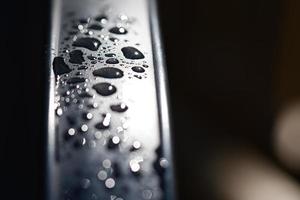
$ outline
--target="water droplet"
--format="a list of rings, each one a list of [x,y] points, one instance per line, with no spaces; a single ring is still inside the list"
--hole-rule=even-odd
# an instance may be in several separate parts
[[[95,131],[94,137],[99,140],[100,138],[101,140],[102,134],[100,131],[97,131],[96,133]]]
[[[87,37],[85,38],[78,38],[73,42],[73,46],[78,47],[80,47],[88,49],[92,51],[97,51],[99,47],[101,44],[101,43],[98,39],[94,38],[91,38]]]
[[[145,68],[148,68],[150,66],[143,64],[145,65],[141,65]]]
[[[119,40],[120,39],[113,37],[108,38],[113,42],[118,42]]]
[[[94,96],[90,94],[91,93],[85,92],[81,92],[79,95],[79,97],[84,98],[91,98]]]
[[[96,90],[97,93],[103,96],[108,96],[114,94],[117,90],[115,86],[111,84],[106,82],[101,82],[103,83],[98,83],[94,85],[93,84],[93,89]]]
[[[103,170],[102,170],[98,172],[97,176],[99,180],[104,181],[107,177],[107,172]]]
[[[153,193],[151,190],[147,189],[143,191],[142,194],[142,195],[145,200],[149,200],[152,199]]]
[[[84,189],[86,189],[90,187],[91,183],[91,181],[89,179],[85,178],[81,180],[81,187]]]
[[[107,57],[115,57],[117,55],[113,53],[108,53],[104,55]]]
[[[90,55],[86,57],[90,60],[96,60],[97,58],[97,57]]]
[[[78,64],[82,64],[83,61],[84,63],[83,52],[80,50],[74,50],[70,52],[69,55],[70,57],[69,62],[71,63]]]
[[[101,122],[95,125],[97,126],[94,126],[98,129],[100,129],[100,130],[109,128],[111,119],[111,115],[112,114],[108,113],[106,114],[105,114],[103,119],[102,122]]]
[[[86,144],[86,139],[84,138],[77,138],[74,143],[74,148],[77,149],[81,148],[82,147]]]
[[[126,15],[122,14],[119,16],[120,20],[124,21],[128,21],[128,16]]]
[[[98,69],[94,71],[93,70],[93,75],[96,76],[102,77],[105,78],[119,78],[123,77],[123,71],[119,69],[112,67],[105,67],[103,68]]]
[[[127,111],[128,107],[128,106],[125,105],[127,104],[121,103],[119,104],[111,105],[110,107],[112,111],[119,112],[123,112]]]
[[[134,75],[135,78],[142,79],[142,76],[138,75]]]
[[[123,47],[121,50],[123,54],[126,57],[124,58],[131,59],[143,59],[144,57],[144,55],[137,49],[133,47]]]
[[[62,116],[63,112],[62,108],[60,107],[59,106],[56,110],[56,115],[58,116]]]
[[[82,24],[87,24],[90,20],[90,18],[82,18],[78,21]]]
[[[68,65],[64,62],[64,58],[60,57],[55,57],[53,61],[53,69],[54,73],[56,76],[59,75],[65,74],[71,72],[71,70]]]
[[[102,23],[103,24],[107,23],[108,18],[104,15],[100,15],[96,17],[95,16],[95,20]]]
[[[128,31],[123,27],[114,27],[110,29],[109,32],[116,34],[126,34]]]
[[[102,163],[102,166],[107,169],[110,168],[111,168],[111,161],[109,159],[105,159]]]
[[[105,186],[110,189],[114,187],[115,185],[115,180],[112,178],[108,178],[105,182]]]
[[[93,118],[93,114],[91,113],[86,113],[84,117],[86,118],[84,119],[91,120]]]
[[[91,140],[89,143],[89,147],[91,148],[95,148],[97,144],[96,143],[94,140]]]
[[[88,130],[88,126],[85,124],[83,124],[80,129],[81,129],[82,132],[87,132]]]
[[[68,131],[68,134],[71,136],[75,135],[76,132],[74,128],[70,128]]]
[[[81,66],[77,68],[79,69],[77,70],[84,70],[89,68],[86,66]]]
[[[113,136],[115,137],[110,138],[108,142],[108,146],[106,146],[110,149],[115,149],[120,143],[120,138],[117,136]]]
[[[161,158],[159,162],[160,166],[163,168],[167,168],[169,165],[169,163],[167,159],[163,158]]]
[[[141,148],[141,143],[138,141],[134,141],[132,146],[130,150],[131,151],[135,151]]]
[[[119,60],[115,58],[110,58],[106,60],[106,63],[109,64],[118,64],[119,62]]]
[[[112,139],[112,142],[115,144],[119,144],[120,142],[120,138],[118,136],[114,136]]]
[[[69,84],[75,84],[85,82],[85,78],[79,77],[74,77],[67,80],[68,85]]]
[[[141,168],[139,162],[140,161],[138,161],[134,159],[129,162],[130,169],[132,173],[138,173],[139,172]]]
[[[135,66],[131,68],[134,72],[141,73],[145,72],[145,69],[141,67],[137,66]]]
[[[97,30],[99,31],[103,29],[103,27],[101,25],[97,24],[92,24],[88,26],[88,29]]]

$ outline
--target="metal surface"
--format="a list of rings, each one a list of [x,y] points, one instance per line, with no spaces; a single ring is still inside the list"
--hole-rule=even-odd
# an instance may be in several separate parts
[[[167,93],[161,43],[159,33],[155,1],[139,0],[111,0],[107,1],[91,0],[54,0],[52,7],[51,45],[49,91],[49,102],[47,153],[47,171],[46,198],[50,200],[66,199],[132,199],[174,199],[173,178]]]

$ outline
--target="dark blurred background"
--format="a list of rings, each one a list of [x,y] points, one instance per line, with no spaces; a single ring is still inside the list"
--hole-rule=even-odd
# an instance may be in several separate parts
[[[214,179],[213,162],[227,149],[236,146],[250,146],[268,159],[276,166],[297,179],[297,175],[279,162],[273,150],[273,132],[275,120],[279,111],[286,105],[295,100],[300,93],[299,80],[300,70],[299,51],[300,39],[299,41],[300,2],[295,0],[188,0],[159,0],[159,7],[162,32],[164,41],[170,88],[170,95],[174,132],[174,141],[179,199],[203,200],[224,199],[232,199],[218,197],[218,189],[214,188]],[[44,61],[47,33],[49,2],[34,0],[2,2],[1,21],[1,48],[2,90],[2,116],[6,119],[2,125],[0,144],[1,174],[3,195],[10,199],[40,199],[42,172],[42,138],[44,86]]]

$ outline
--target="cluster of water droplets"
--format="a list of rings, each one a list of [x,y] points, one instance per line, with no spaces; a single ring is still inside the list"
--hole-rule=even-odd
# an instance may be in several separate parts
[[[105,15],[98,15],[93,17],[77,18],[71,13],[69,17],[69,23],[63,24],[64,33],[58,54],[53,60],[53,69],[56,79],[56,103],[57,129],[59,130],[57,154],[57,160],[63,162],[79,155],[83,159],[75,162],[82,162],[80,168],[86,168],[85,173],[81,170],[72,172],[73,166],[66,164],[65,170],[70,169],[69,176],[80,178],[77,182],[75,178],[72,184],[67,177],[63,187],[62,199],[87,199],[84,191],[88,191],[89,198],[93,200],[107,198],[106,194],[100,194],[96,192],[101,186],[107,190],[112,192],[108,192],[110,199],[121,200],[125,199],[124,194],[130,193],[130,189],[126,182],[130,174],[140,187],[139,199],[161,199],[161,188],[157,188],[155,181],[150,183],[141,179],[144,175],[143,165],[145,157],[142,151],[143,147],[142,142],[129,137],[126,133],[129,127],[128,120],[130,116],[126,114],[130,107],[122,97],[122,88],[117,87],[112,80],[129,80],[142,81],[147,78],[147,71],[149,66],[145,58],[147,53],[142,51],[138,42],[131,46],[125,36],[131,33],[132,20],[124,14],[112,19]],[[157,153],[157,158],[152,167],[157,174],[157,179],[161,179],[163,170],[168,166],[168,161],[161,157],[161,153]],[[106,98],[114,99],[108,101],[112,103],[107,105]],[[112,118],[117,124],[112,128]],[[94,152],[86,152],[92,148]],[[105,158],[106,154],[111,156]],[[81,166],[90,165],[87,167]]]

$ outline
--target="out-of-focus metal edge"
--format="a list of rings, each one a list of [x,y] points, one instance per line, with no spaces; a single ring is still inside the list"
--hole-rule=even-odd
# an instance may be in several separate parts
[[[46,124],[45,153],[45,160],[44,194],[43,196],[45,200],[52,200],[57,199],[57,189],[58,185],[56,185],[58,176],[57,172],[57,168],[55,160],[56,137],[55,136],[56,132],[55,127],[55,114],[53,111],[55,108],[54,102],[55,83],[54,72],[50,66],[52,66],[51,62],[57,53],[59,37],[60,33],[60,18],[61,0],[50,0],[49,26],[48,41],[46,63],[49,68],[46,69],[47,93],[46,96],[46,111],[47,115]]]
[[[173,140],[171,135],[172,131],[172,127],[170,118],[169,99],[169,91],[167,75],[166,70],[166,65],[164,55],[164,48],[162,42],[160,30],[159,18],[157,0],[149,0],[149,15],[152,39],[153,55],[153,59],[155,68],[155,73],[157,96],[157,100],[159,108],[160,134],[162,145],[162,149],[163,155],[169,161],[169,165],[168,169],[165,174],[165,200],[175,200],[177,195],[176,194],[175,171],[174,165],[173,148],[172,149]]]

